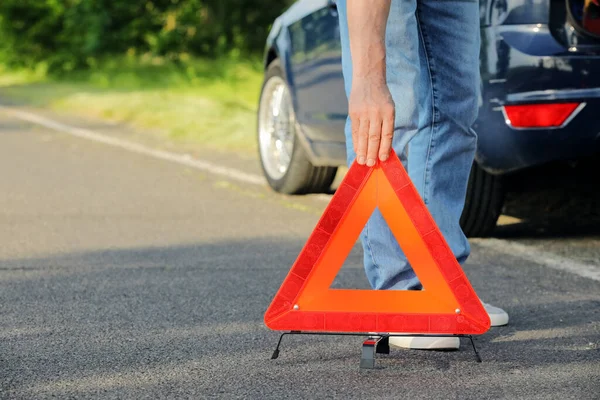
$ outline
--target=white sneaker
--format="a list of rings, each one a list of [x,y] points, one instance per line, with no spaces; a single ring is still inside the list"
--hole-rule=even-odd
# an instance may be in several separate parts
[[[460,345],[460,339],[457,337],[443,337],[421,336],[391,336],[389,339],[389,346],[397,348],[431,350],[452,350],[459,349]],[[482,302],[483,305],[491,320],[491,326],[500,326],[507,325],[509,321],[509,317],[505,310],[498,307]]]
[[[420,336],[389,336],[389,346],[397,348],[429,350],[455,350],[460,348],[460,341],[458,337],[442,337]]]
[[[482,303],[490,318],[492,327],[503,326],[508,324],[509,320],[509,316],[506,311],[498,307],[485,303],[482,300]]]

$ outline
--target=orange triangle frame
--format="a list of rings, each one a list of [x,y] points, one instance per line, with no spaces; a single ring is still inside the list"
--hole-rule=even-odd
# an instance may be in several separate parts
[[[353,164],[329,204],[316,227],[273,300],[264,317],[265,325],[274,330],[353,332],[447,334],[483,334],[490,328],[490,318],[446,242],[397,156],[393,151],[388,160],[369,167]],[[380,210],[424,288],[423,291],[330,289],[330,286],[376,207]]]

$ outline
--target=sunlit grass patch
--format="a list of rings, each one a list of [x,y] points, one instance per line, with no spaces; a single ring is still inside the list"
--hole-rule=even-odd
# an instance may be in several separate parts
[[[257,102],[262,76],[260,62],[253,60],[205,60],[191,59],[187,61],[172,62],[154,58],[126,58],[104,62],[92,71],[78,72],[68,76],[48,77],[29,71],[8,71],[0,69],[0,96],[36,106],[130,123],[135,126],[160,130],[171,138],[191,140],[209,147],[239,150],[253,150],[255,146],[254,134]]]

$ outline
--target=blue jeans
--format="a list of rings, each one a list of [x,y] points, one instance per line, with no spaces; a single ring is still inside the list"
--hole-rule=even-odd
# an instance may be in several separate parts
[[[386,47],[387,83],[395,103],[396,111],[393,147],[407,169],[412,180],[459,262],[463,264],[470,252],[470,246],[459,224],[465,198],[468,179],[474,156],[477,138],[471,127],[477,116],[480,86],[479,65],[480,34],[479,29],[479,2],[475,0],[392,0],[385,41]],[[402,289],[417,290],[423,288],[379,211],[376,210],[361,234],[367,278],[374,289]],[[346,0],[338,0],[342,49],[342,59],[346,90],[349,96],[352,83],[352,63],[350,53]],[[348,118],[345,130],[349,165],[353,162],[355,155],[352,142],[351,123]]]

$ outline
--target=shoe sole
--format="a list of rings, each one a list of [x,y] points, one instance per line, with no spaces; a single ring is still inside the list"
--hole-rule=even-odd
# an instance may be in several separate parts
[[[403,349],[426,350],[457,350],[460,346],[460,339],[457,337],[430,337],[422,336],[424,337],[416,336],[391,336],[389,339],[389,344],[391,347]]]

